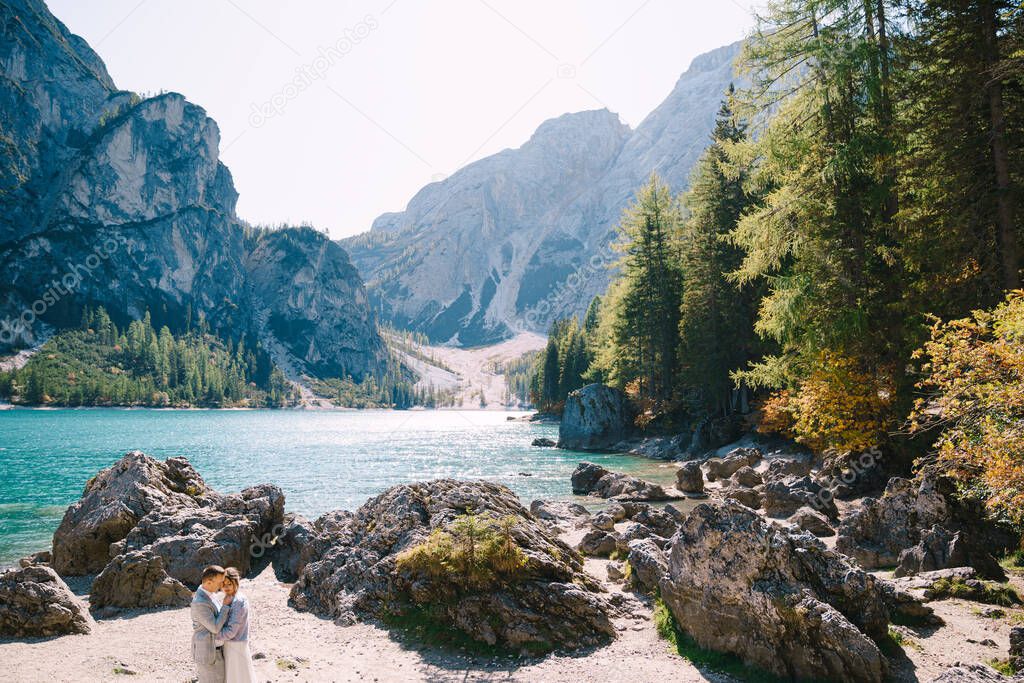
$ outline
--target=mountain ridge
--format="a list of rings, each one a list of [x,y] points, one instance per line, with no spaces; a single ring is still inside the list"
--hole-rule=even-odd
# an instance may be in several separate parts
[[[657,172],[676,192],[685,188],[691,168],[708,142],[718,104],[733,79],[732,64],[742,44],[737,42],[697,56],[677,81],[669,96],[633,130],[606,108],[570,113],[544,121],[527,142],[466,165],[444,180],[428,184],[415,193],[404,211],[381,214],[366,233],[340,240],[367,283],[371,299],[381,316],[400,326],[426,333],[433,342],[470,346],[501,341],[518,330],[543,331],[552,318],[583,313],[590,299],[606,290],[614,257],[609,247],[619,215],[651,172]]]
[[[258,229],[247,224],[234,213],[238,195],[229,170],[219,159],[220,129],[204,110],[176,92],[145,98],[117,89],[96,52],[71,32],[38,0],[10,0],[0,4],[0,209],[0,284],[0,349],[37,345],[45,329],[77,326],[84,306],[104,306],[121,324],[150,310],[156,323],[178,331],[202,316],[213,331],[229,339],[249,338],[279,350],[279,364],[316,375],[362,377],[382,369],[387,356],[361,281],[345,250],[322,234],[309,228]]]

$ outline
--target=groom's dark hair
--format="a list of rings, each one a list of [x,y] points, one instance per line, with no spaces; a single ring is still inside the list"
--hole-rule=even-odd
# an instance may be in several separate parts
[[[218,565],[210,565],[205,567],[202,573],[202,580],[204,581],[209,578],[226,574],[225,573],[225,569]]]

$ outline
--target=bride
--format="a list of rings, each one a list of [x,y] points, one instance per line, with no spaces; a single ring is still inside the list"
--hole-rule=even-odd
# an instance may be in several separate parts
[[[227,567],[222,589],[226,596],[231,596],[229,616],[217,639],[219,645],[222,640],[225,668],[226,683],[255,683],[256,679],[248,643],[251,613],[247,597],[239,592],[240,572],[235,567]]]

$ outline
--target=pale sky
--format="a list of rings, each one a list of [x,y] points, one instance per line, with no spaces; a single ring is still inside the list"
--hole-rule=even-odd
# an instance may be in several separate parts
[[[525,142],[543,120],[568,112],[607,107],[633,128],[665,97],[694,56],[744,37],[753,25],[749,0],[396,0],[282,2],[264,0],[49,0],[50,11],[97,50],[119,88],[145,93],[176,90],[205,109],[220,125],[222,159],[230,167],[239,194],[238,215],[256,224],[309,222],[339,238],[367,230],[379,213],[401,210],[418,189],[474,160]]]

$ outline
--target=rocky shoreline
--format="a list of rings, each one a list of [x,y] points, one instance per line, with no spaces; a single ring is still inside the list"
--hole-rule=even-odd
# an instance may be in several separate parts
[[[1021,657],[1023,611],[1014,601],[1022,576],[1000,566],[991,552],[1007,540],[1001,531],[959,504],[942,480],[925,475],[913,480],[892,479],[882,495],[835,503],[821,482],[828,473],[804,460],[768,456],[746,445],[723,456],[681,464],[675,488],[667,488],[583,462],[566,486],[601,503],[597,511],[573,502],[534,501],[528,509],[504,486],[480,481],[439,480],[394,486],[354,511],[332,511],[313,521],[285,512],[285,493],[267,483],[225,495],[210,488],[183,457],[159,461],[134,451],[92,478],[55,533],[53,548],[23,559],[20,568],[0,574],[0,637],[14,642],[89,637],[108,622],[186,606],[203,564],[235,565],[254,577],[273,574],[288,590],[286,610],[320,616],[342,630],[364,623],[396,633],[460,633],[453,641],[537,663],[574,653],[585,660],[616,646],[626,622],[644,631],[657,607],[699,652],[722,652],[753,670],[782,679],[879,681],[921,679],[911,649],[927,654],[920,667],[943,680],[1005,680],[992,669],[951,668],[944,649],[931,651],[929,642],[942,643],[966,621],[982,619],[994,637],[976,638],[970,665]],[[975,615],[998,586],[1010,602],[984,617]],[[673,666],[687,673],[692,665],[677,657]]]

